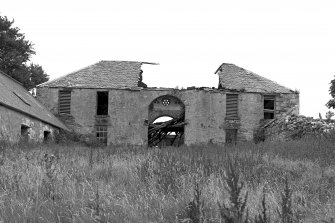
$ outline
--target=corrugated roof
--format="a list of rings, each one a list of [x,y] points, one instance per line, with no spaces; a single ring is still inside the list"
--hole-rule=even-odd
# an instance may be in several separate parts
[[[219,83],[223,89],[235,90],[240,91],[248,92],[267,93],[293,93],[294,91],[266,78],[263,77],[257,74],[240,67],[233,64],[224,63],[214,72],[219,74]]]
[[[5,74],[4,72],[0,71],[0,104],[1,104],[15,110],[23,113],[29,116],[31,116],[48,124],[58,127],[62,129],[68,130],[66,126],[60,121],[47,109],[36,100],[20,83]]]
[[[121,89],[130,88],[138,88],[138,82],[142,64],[156,64],[154,63],[141,62],[129,61],[101,61],[99,62],[71,73],[65,76],[59,78],[39,85],[38,87],[57,87],[80,88],[117,88]]]

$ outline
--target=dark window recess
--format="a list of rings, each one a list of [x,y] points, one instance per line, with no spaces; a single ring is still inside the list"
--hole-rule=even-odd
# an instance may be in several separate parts
[[[227,129],[225,130],[226,134],[225,142],[228,144],[236,144],[237,140],[237,129]]]
[[[26,141],[30,140],[29,139],[29,128],[31,128],[25,125],[21,125],[21,140]]]
[[[71,91],[67,90],[60,90],[59,93],[59,114],[71,114]]]
[[[274,119],[275,115],[275,96],[273,96],[265,95],[264,98],[264,119]]]
[[[106,92],[97,92],[97,115],[108,115],[108,91]]]
[[[107,135],[108,131],[107,130],[107,126],[96,126],[96,136],[97,140],[98,140],[106,145],[107,145]]]
[[[238,119],[238,95],[236,94],[227,94],[226,97],[226,118],[229,119]]]
[[[44,141],[49,141],[50,137],[50,132],[48,131],[44,131]]]

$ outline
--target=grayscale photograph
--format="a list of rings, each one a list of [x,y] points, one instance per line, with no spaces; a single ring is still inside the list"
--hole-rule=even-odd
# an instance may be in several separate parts
[[[11,0],[0,3],[0,223],[75,223],[79,222],[122,223],[335,223],[335,2],[328,0],[317,1],[213,0],[205,1],[101,0],[93,1],[65,0],[51,1],[33,0],[29,1]]]

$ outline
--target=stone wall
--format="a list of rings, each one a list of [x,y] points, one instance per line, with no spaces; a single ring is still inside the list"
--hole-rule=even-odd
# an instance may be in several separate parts
[[[49,139],[53,138],[58,129],[50,125],[28,116],[22,113],[13,110],[4,106],[0,105],[0,140],[5,140],[11,142],[18,142],[21,137],[21,125],[28,127],[28,134],[29,140],[39,142],[43,142],[44,138],[44,131],[50,132]]]
[[[225,129],[238,129],[237,141],[248,141],[253,140],[254,134],[259,128],[262,125],[272,120],[264,120],[264,95],[259,93],[239,93],[238,113],[239,119],[237,120],[226,120],[223,127]],[[288,111],[292,108],[295,107],[293,114],[299,114],[299,93],[294,93],[290,94],[275,94],[275,118],[281,118]]]
[[[95,125],[108,125],[108,144],[120,144],[143,145],[147,145],[148,123],[154,120],[154,115],[150,116],[149,111],[150,104],[160,96],[169,95],[179,99],[185,107],[185,120],[186,122],[184,140],[185,144],[215,143],[220,144],[225,143],[225,129],[238,129],[237,134],[237,141],[241,141],[252,140],[254,133],[264,121],[264,109],[263,95],[259,93],[231,92],[222,90],[206,89],[192,89],[186,90],[151,88],[139,90],[97,89],[72,89],[71,102],[71,115],[58,115],[58,88],[39,88],[37,91],[37,99],[48,108],[71,128],[77,132],[84,134],[95,134]],[[291,93],[293,94],[276,94],[276,116],[280,116],[292,106],[299,105],[299,94]],[[226,120],[226,93],[239,93],[238,112],[239,120]],[[109,116],[101,118],[96,116],[97,91],[109,91]]]
[[[224,94],[207,91],[190,90],[178,91],[172,90],[148,90],[136,91],[110,90],[110,99],[109,110],[111,127],[109,133],[108,141],[118,144],[122,144],[126,143],[138,145],[147,145],[148,126],[147,125],[149,117],[149,106],[152,101],[161,96],[166,95],[170,95],[179,99],[185,106],[185,120],[187,124],[185,127],[185,144],[189,145],[192,144],[207,143],[211,142],[216,143],[223,143],[225,139],[224,136],[224,130],[220,128],[220,122],[223,122],[224,118],[225,105]]]

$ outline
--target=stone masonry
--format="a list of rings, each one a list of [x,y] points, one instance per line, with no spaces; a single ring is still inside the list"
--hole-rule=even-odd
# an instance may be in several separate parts
[[[161,88],[150,88],[137,90],[117,89],[71,89],[71,115],[58,115],[58,91],[63,88],[46,88],[40,87],[37,92],[37,98],[51,111],[72,129],[82,134],[95,134],[95,126],[99,124],[99,118],[96,114],[97,106],[97,91],[109,91],[109,100],[108,117],[105,117],[105,123],[108,127],[108,138],[107,144],[147,145],[148,123],[154,121],[150,116],[149,107],[154,100],[165,95],[174,97],[180,100],[185,107],[185,143],[186,145],[197,144],[205,144],[209,143],[222,144],[226,142],[226,129],[237,129],[237,141],[241,141],[252,140],[254,133],[264,121],[263,106],[263,94],[259,93],[241,92],[213,89],[194,89],[184,90]],[[276,117],[285,112],[291,107],[299,104],[299,94],[294,93],[290,94],[275,94],[276,100]],[[226,94],[238,94],[238,119],[234,120],[226,120]]]
[[[0,105],[0,139],[5,140],[11,142],[18,142],[21,138],[21,125],[27,127],[28,139],[29,141],[42,142],[45,140],[45,132],[49,133],[48,134],[48,140],[54,138],[55,134],[60,130],[52,126],[34,118],[15,111],[6,107]]]

